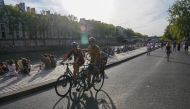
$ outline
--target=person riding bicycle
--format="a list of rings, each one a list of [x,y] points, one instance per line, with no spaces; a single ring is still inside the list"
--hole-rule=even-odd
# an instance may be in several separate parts
[[[83,65],[85,61],[84,62],[84,58],[80,48],[78,48],[78,43],[76,42],[72,42],[71,44],[71,48],[72,48],[68,55],[65,57],[61,63],[62,63],[73,54],[74,56],[74,61],[73,66],[74,70],[73,71],[74,77],[76,80],[79,76],[78,72],[79,74],[79,67]]]
[[[96,45],[96,39],[94,37],[90,37],[89,40],[89,45],[87,50],[83,50],[81,51],[89,52],[91,58],[90,62],[92,63],[88,66],[88,72],[87,77],[88,87],[87,87],[89,90],[90,86],[91,78],[91,74],[94,70],[97,75],[96,76],[96,81],[100,81],[99,78],[99,70],[101,65],[100,62],[101,61],[100,58],[100,49],[98,45]]]

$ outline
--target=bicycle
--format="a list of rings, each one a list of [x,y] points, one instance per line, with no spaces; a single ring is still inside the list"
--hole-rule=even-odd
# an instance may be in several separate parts
[[[76,81],[73,76],[74,76],[69,68],[69,65],[72,65],[72,63],[62,63],[62,65],[66,65],[66,69],[65,73],[58,78],[55,85],[55,90],[57,95],[61,97],[65,97],[69,92],[70,91],[73,84],[75,85],[76,84],[75,80]],[[79,75],[82,71],[83,73],[84,68],[82,68],[82,69],[79,73]]]
[[[71,89],[69,95],[70,93],[70,99],[75,102],[78,102],[82,97],[86,88],[87,84],[87,67],[86,70],[82,70],[82,72],[80,74],[78,79],[77,80],[77,86],[72,88]],[[93,70],[92,74],[91,78],[92,77],[91,85],[89,86],[89,90],[92,86],[96,91],[102,90],[101,89],[104,83],[104,71],[102,67],[99,71],[99,73],[100,81],[95,81],[95,77],[97,76]],[[90,62],[90,64],[88,66],[92,64]]]

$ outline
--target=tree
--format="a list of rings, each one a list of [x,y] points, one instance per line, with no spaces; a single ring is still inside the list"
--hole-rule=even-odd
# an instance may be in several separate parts
[[[168,21],[170,22],[170,26],[172,24],[176,27],[176,31],[172,31],[175,32],[177,31],[181,33],[179,34],[182,35],[186,36],[186,37],[189,41],[190,31],[190,10],[189,12],[190,8],[190,0],[176,0],[174,4],[168,9],[169,17]]]
[[[10,6],[3,5],[0,11],[0,16],[2,16],[2,18],[1,18],[6,26],[9,28],[9,34],[11,34],[12,38],[13,44],[14,46],[14,31],[16,31],[16,34],[19,29],[19,23],[21,20],[21,15],[18,7]],[[16,36],[17,37],[18,37],[17,33]]]

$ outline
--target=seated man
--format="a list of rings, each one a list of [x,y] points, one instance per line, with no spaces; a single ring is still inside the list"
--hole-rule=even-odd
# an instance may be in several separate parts
[[[45,68],[49,69],[50,67],[51,69],[51,62],[47,54],[44,54],[44,57],[43,62],[40,66],[40,69],[42,69],[42,67],[45,63]]]
[[[52,60],[51,65],[51,67],[56,67],[57,61],[53,55],[51,55]]]
[[[74,71],[73,69],[74,78],[77,79],[75,78],[79,77],[79,67],[83,65],[85,61],[84,62],[84,58],[80,48],[78,48],[78,43],[76,42],[72,42],[71,45],[72,48],[68,55],[65,57],[61,63],[71,56],[73,53],[74,57],[74,61],[73,65]]]

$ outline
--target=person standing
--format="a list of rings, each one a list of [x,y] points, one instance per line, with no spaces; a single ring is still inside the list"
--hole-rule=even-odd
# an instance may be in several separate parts
[[[166,56],[167,54],[166,58],[167,56],[167,61],[169,61],[169,57],[171,52],[171,47],[169,41],[166,45],[165,52],[166,50]]]
[[[188,41],[185,41],[184,46],[185,44],[184,50],[185,48],[185,54],[188,54]]]
[[[180,51],[181,46],[181,42],[179,41],[178,40],[177,46],[177,50]]]
[[[173,51],[177,52],[176,51],[176,44],[177,44],[175,40],[173,43]]]
[[[149,55],[150,57],[151,45],[149,41],[147,44],[147,57]]]
[[[163,48],[164,44],[162,40],[161,44],[161,48],[163,51]]]

